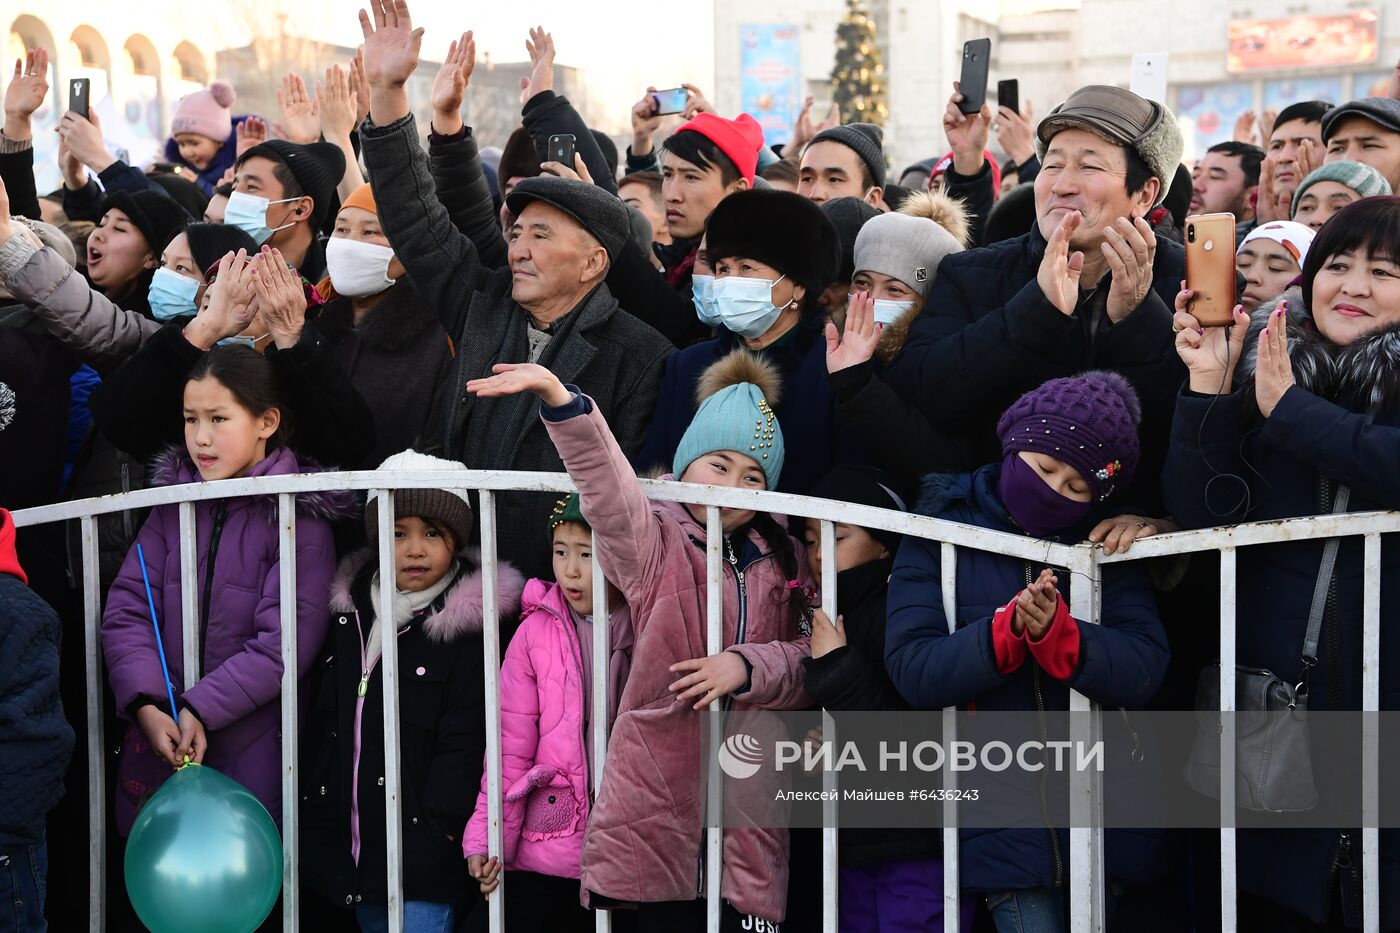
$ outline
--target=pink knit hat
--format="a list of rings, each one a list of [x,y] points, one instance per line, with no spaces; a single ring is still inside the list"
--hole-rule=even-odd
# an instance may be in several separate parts
[[[171,135],[186,133],[201,135],[222,143],[228,138],[232,131],[232,117],[231,108],[236,98],[235,90],[231,84],[223,81],[215,81],[207,89],[191,93],[179,101],[171,125]]]

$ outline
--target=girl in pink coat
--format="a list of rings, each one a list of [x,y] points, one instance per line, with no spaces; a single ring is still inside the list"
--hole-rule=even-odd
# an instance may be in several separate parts
[[[568,472],[581,491],[581,512],[593,528],[596,553],[631,607],[635,640],[632,665],[609,741],[608,762],[584,837],[580,874],[585,896],[594,907],[636,903],[639,930],[697,931],[705,929],[704,779],[709,761],[701,710],[720,700],[732,710],[803,708],[811,704],[803,688],[802,658],[808,656],[809,604],[803,593],[809,579],[796,542],[766,513],[724,508],[723,652],[706,657],[706,526],[704,509],[646,500],[634,472],[590,399],[536,364],[498,364],[492,377],[468,382],[468,390],[487,397],[531,391],[542,399],[541,415]],[[778,395],[773,368],[745,351],[737,351],[709,368],[699,381],[702,402],[677,449],[672,466],[680,481],[762,490],[776,486],[783,464],[783,437],[770,407]],[[788,833],[781,828],[724,829],[722,889],[723,930],[779,930],[788,884]]]
[[[578,902],[580,859],[590,806],[589,790],[593,750],[592,704],[593,700],[593,533],[580,511],[577,493],[559,500],[548,515],[555,583],[537,579],[527,582],[522,599],[522,620],[507,649],[500,672],[505,858],[488,857],[488,793],[485,774],[462,846],[471,872],[488,896],[496,887],[503,860],[508,876],[506,913],[512,933],[585,933],[594,929],[593,914]],[[609,584],[609,725],[615,713],[632,658],[631,612],[617,589]],[[479,904],[467,929],[486,930],[488,917],[485,902]]]

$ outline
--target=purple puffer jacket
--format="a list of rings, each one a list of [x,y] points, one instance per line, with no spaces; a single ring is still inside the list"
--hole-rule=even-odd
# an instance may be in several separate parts
[[[210,593],[203,639],[204,676],[191,690],[184,690],[178,506],[157,506],[135,539],[143,549],[176,702],[197,712],[209,738],[205,762],[248,788],[281,824],[280,690],[282,686],[277,508],[274,496],[198,502],[195,521],[200,603]],[[136,549],[133,545],[111,587],[101,632],[109,679],[120,715],[129,718],[137,701],[149,696],[166,709],[166,692]],[[347,494],[302,494],[297,497],[296,552],[298,674],[302,678],[316,659],[328,626],[327,599],[335,561],[330,519],[352,513],[353,497]],[[132,723],[123,742],[117,775],[116,816],[120,832],[125,836],[145,799],[171,774],[170,767],[152,753],[141,730]],[[159,458],[152,473],[155,485],[202,482],[192,461],[181,449]],[[305,472],[290,449],[272,452],[251,471],[251,477]],[[217,527],[217,548],[210,577],[210,543]]]
[[[600,412],[590,403],[587,413],[544,424],[581,495],[581,510],[594,532],[595,553],[632,608],[635,637],[632,665],[609,742],[607,764],[585,835],[581,878],[584,889],[623,902],[687,901],[704,896],[704,779],[708,762],[704,728],[709,713],[694,711],[691,703],[676,703],[667,686],[680,676],[668,670],[673,662],[706,656],[706,530],[682,505],[649,502]],[[810,705],[801,660],[811,654],[808,640],[791,620],[788,581],[760,535],[751,530],[748,542],[761,556],[743,568],[746,603],[740,613],[740,583],[732,568],[726,564],[723,591],[723,639],[727,649],[741,654],[751,668],[750,690],[734,696],[731,710],[800,709]],[[721,895],[742,913],[777,922],[783,920],[788,884],[788,834],[784,828],[725,828]]]
[[[503,840],[505,868],[578,879],[584,833],[589,811],[589,770],[583,708],[585,689],[580,641],[564,593],[558,584],[536,579],[526,585],[521,603],[523,620],[509,643],[500,672],[502,731]],[[487,813],[488,789],[484,770],[481,787],[463,842],[464,856],[488,853]],[[614,713],[631,646],[630,636],[614,631],[610,644],[612,651],[610,708]]]

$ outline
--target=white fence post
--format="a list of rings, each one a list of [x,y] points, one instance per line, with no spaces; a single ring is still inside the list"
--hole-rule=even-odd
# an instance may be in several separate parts
[[[484,613],[483,636],[484,686],[486,702],[486,762],[488,803],[488,854],[500,859],[499,884],[487,898],[489,927],[492,933],[505,933],[505,895],[506,881],[504,864],[501,729],[499,679],[501,654],[500,645],[499,616],[497,612],[498,588],[496,505],[493,491],[482,489],[479,498],[481,517],[480,555],[482,564]]]
[[[202,655],[202,647],[200,639],[200,602],[195,515],[195,501],[180,502],[178,509],[180,540],[181,591],[183,662],[184,671],[183,686],[186,691],[191,688],[199,681]],[[215,555],[211,553],[208,559],[213,560]]]
[[[1236,548],[1220,549],[1220,696],[1221,718],[1220,746],[1221,778],[1219,811],[1221,823],[1220,835],[1221,883],[1220,901],[1223,930],[1232,931],[1237,927],[1237,876],[1235,820],[1236,797],[1235,770],[1236,649],[1237,561]]]
[[[823,802],[822,854],[822,919],[823,933],[839,933],[839,834],[837,826],[838,803],[836,797],[838,776],[833,767],[823,771],[823,791],[827,794]],[[837,567],[835,530],[833,521],[824,520],[820,523],[821,535],[821,604],[833,627],[838,619]],[[822,740],[832,748],[832,763],[837,759],[836,749],[837,733],[834,719],[827,710],[822,710]],[[827,623],[813,621],[818,625]]]
[[[403,933],[403,885],[400,735],[398,708],[399,688],[397,657],[397,627],[395,623],[394,602],[396,583],[394,489],[378,489],[377,494],[377,542],[379,557],[379,587],[376,610],[380,625],[380,666],[383,701],[385,818],[386,822],[386,882],[388,930],[392,933]]]
[[[107,860],[107,806],[105,784],[106,753],[104,731],[103,676],[101,658],[100,628],[102,620],[96,518],[89,516],[81,519],[81,558],[83,590],[87,737],[89,824],[89,929],[95,933],[106,933],[105,901]]]
[[[297,636],[296,531],[295,494],[283,493],[278,496],[279,522],[279,575],[281,656],[283,667],[281,691],[281,733],[283,817],[282,824],[283,866],[283,926],[285,933],[297,933],[300,928],[299,865],[299,824],[298,659]]]
[[[1379,776],[1379,719],[1380,679],[1381,540],[1379,534],[1371,533],[1364,536],[1362,715],[1363,719],[1362,798],[1363,933],[1379,933],[1381,925],[1379,862],[1380,849]]]
[[[706,829],[706,908],[708,933],[720,933],[723,842],[722,778],[718,765],[719,748],[723,738],[723,711],[721,702],[712,702],[708,710],[710,734],[708,763],[708,804],[712,825]],[[723,650],[723,551],[724,537],[719,507],[708,506],[706,510],[707,546],[707,653],[713,655]]]
[[[1075,933],[1103,933],[1106,928],[1102,814],[1102,773],[1093,769],[1076,769],[1071,777],[1070,869],[1071,929]],[[1096,625],[1100,623],[1101,568],[1097,560],[1098,550],[1078,547],[1069,566],[1071,614],[1077,619]],[[1075,689],[1070,693],[1071,737],[1082,748],[1089,748],[1102,737],[1100,709]]]
[[[593,624],[592,629],[593,655],[592,710],[593,756],[590,771],[590,791],[595,804],[601,787],[609,729],[608,717],[610,706],[609,688],[611,681],[610,669],[611,643],[610,633],[611,615],[608,599],[608,586],[595,544],[592,552]],[[596,909],[595,914],[595,933],[608,933],[611,929],[611,915],[608,910]]]
[[[959,861],[960,843],[958,826],[957,803],[951,792],[957,789],[957,776],[951,767],[944,770],[943,788],[950,792],[942,804],[943,818],[943,933],[960,933],[961,898]],[[950,636],[957,631],[957,549],[952,543],[942,542],[940,546],[941,598]],[[949,706],[942,710],[943,743],[946,748],[956,739],[957,723],[957,707]]]

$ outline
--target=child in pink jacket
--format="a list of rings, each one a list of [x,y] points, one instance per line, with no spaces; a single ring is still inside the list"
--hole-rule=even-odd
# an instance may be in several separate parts
[[[527,583],[522,597],[522,620],[506,651],[500,674],[504,808],[504,858],[488,857],[488,791],[485,773],[462,846],[472,873],[488,896],[496,887],[502,860],[508,873],[506,914],[512,933],[587,933],[595,928],[592,912],[582,907],[578,896],[581,852],[590,806],[590,775],[593,757],[593,534],[580,509],[577,493],[558,500],[548,517],[555,583],[534,579]],[[609,724],[615,714],[631,661],[632,635],[630,611],[617,589],[609,585]],[[479,903],[467,929],[486,930],[488,917],[485,902]]]
[[[581,511],[594,530],[596,553],[632,609],[635,642],[632,665],[609,742],[607,767],[584,836],[581,883],[593,906],[636,903],[639,930],[698,931],[705,929],[704,780],[709,760],[702,711],[718,699],[734,710],[803,708],[811,704],[803,688],[802,658],[808,656],[809,604],[803,592],[809,578],[797,544],[770,514],[724,508],[723,651],[706,657],[706,525],[704,508],[647,500],[629,463],[591,400],[537,364],[498,364],[492,377],[468,382],[468,390],[487,397],[530,391],[542,398],[541,415],[568,472],[581,491]],[[774,488],[783,467],[783,437],[772,411],[778,380],[770,365],[742,349],[715,363],[700,379],[701,404],[674,455],[674,476],[682,481],[758,490]],[[788,882],[788,835],[786,829],[744,828],[723,831],[722,930],[777,930],[783,918]]]

